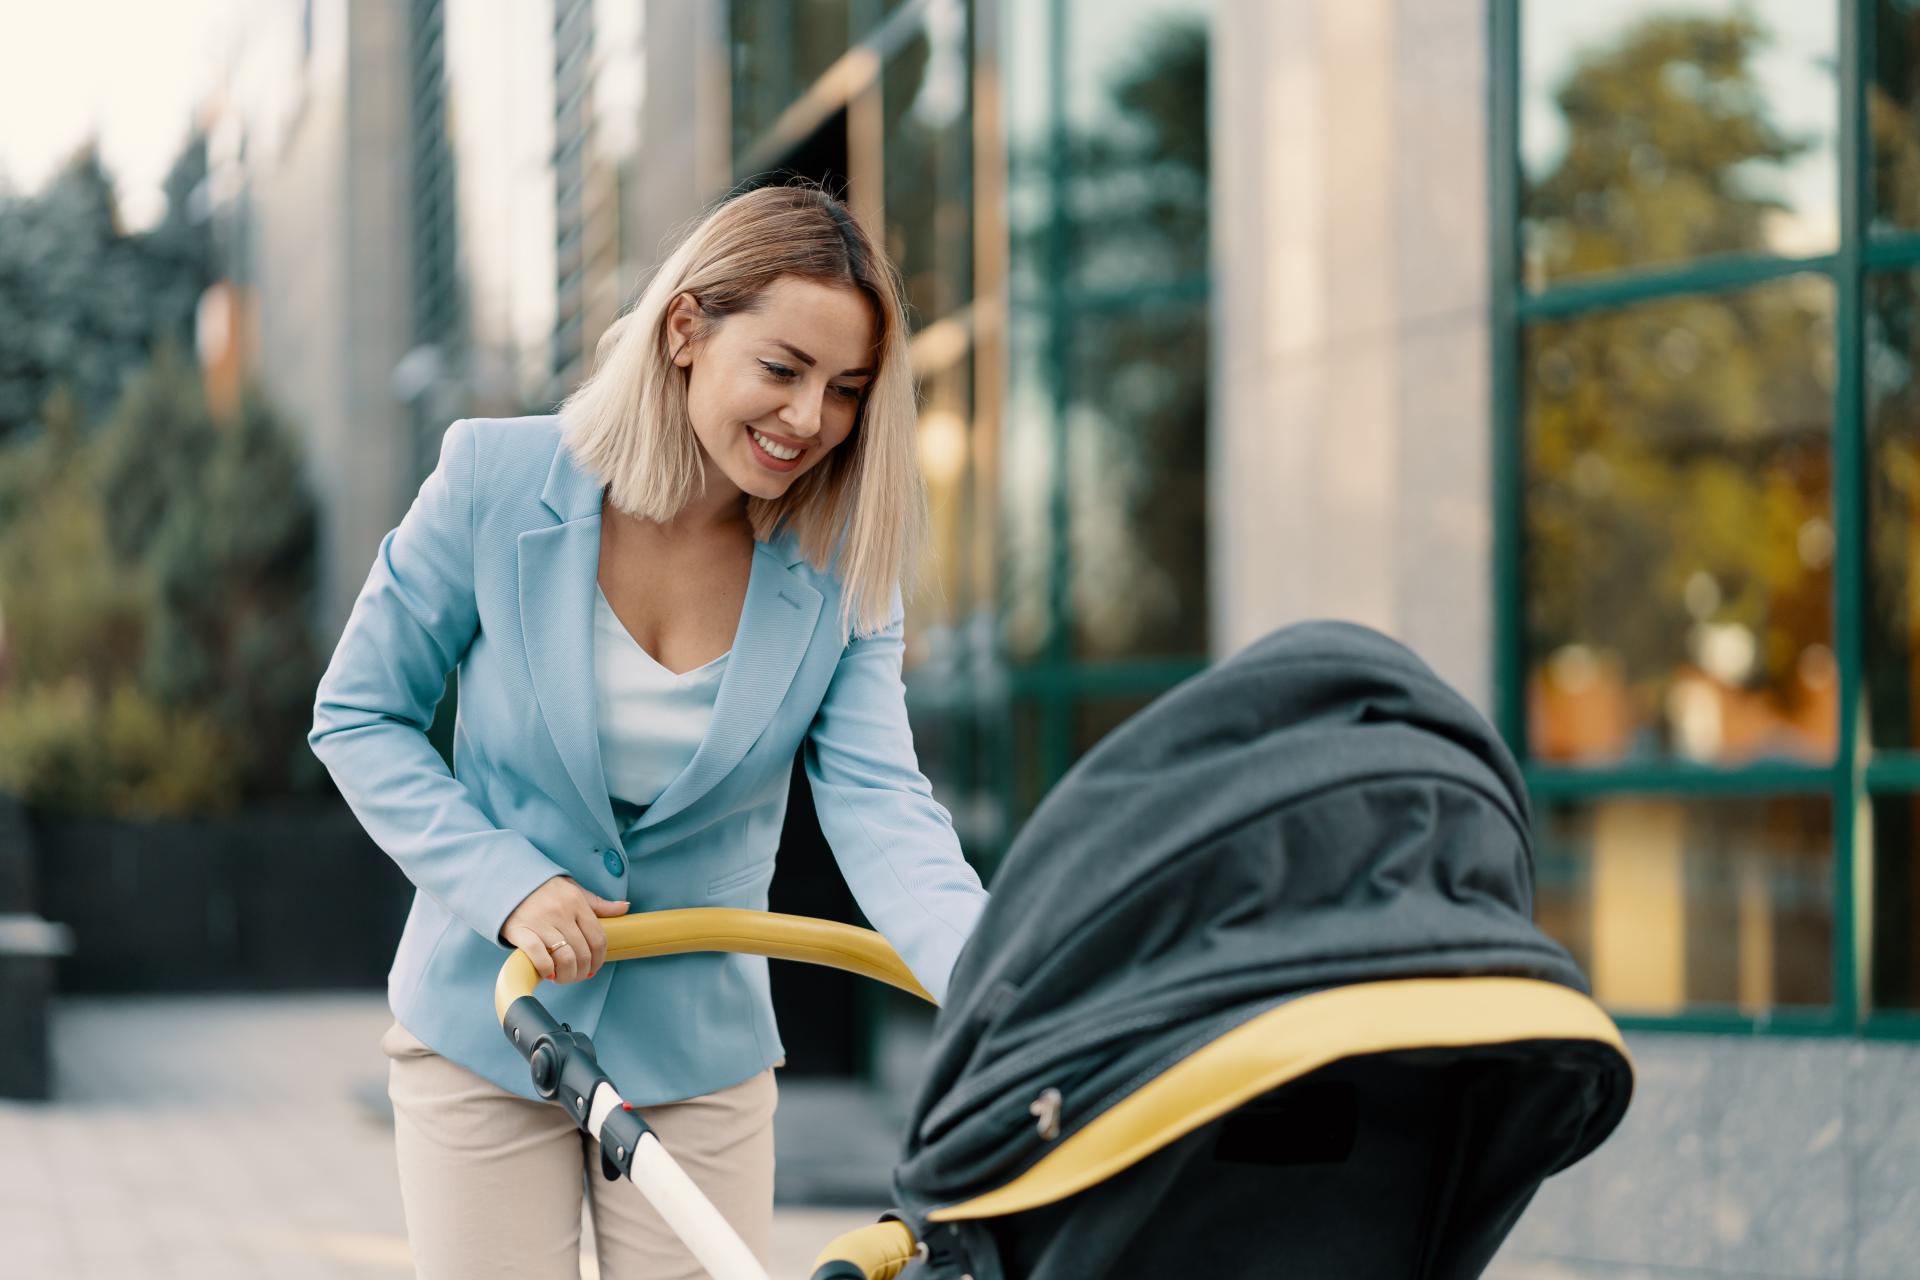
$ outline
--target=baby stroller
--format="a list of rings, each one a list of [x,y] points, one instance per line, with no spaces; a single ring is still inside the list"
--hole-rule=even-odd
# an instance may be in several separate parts
[[[1544,1179],[1585,1157],[1619,1124],[1632,1090],[1632,1068],[1619,1036],[1567,954],[1531,925],[1530,811],[1515,763],[1485,721],[1410,652],[1379,634],[1343,623],[1288,627],[1172,691],[1101,741],[1050,794],[1017,839],[993,885],[993,900],[955,969],[911,1120],[888,1219],[830,1244],[814,1280],[1011,1280],[1174,1275],[1451,1278],[1479,1276]],[[537,1006],[530,964],[517,955],[503,971],[497,1006],[542,1087],[603,1142],[612,1175],[633,1175],[717,1277],[763,1274],[683,1177],[634,1171],[631,1154],[647,1140],[581,1045]],[[881,939],[865,931],[751,912],[685,911],[609,921],[609,959],[693,949],[739,950],[833,964],[918,990]]]

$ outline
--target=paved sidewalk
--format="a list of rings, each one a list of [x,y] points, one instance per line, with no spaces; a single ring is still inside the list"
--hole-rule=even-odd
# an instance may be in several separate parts
[[[58,1095],[51,1104],[0,1102],[0,1272],[19,1280],[373,1278],[411,1275],[384,1097],[385,1062],[376,1043],[389,1018],[381,995],[339,995],[68,998],[57,1005],[53,1044]],[[793,1081],[783,1086],[778,1135],[784,1191],[801,1188],[814,1200],[862,1203],[884,1186],[891,1120],[857,1088]],[[774,1277],[803,1277],[817,1250],[837,1232],[874,1220],[872,1208],[780,1208],[776,1215]],[[588,1257],[582,1275],[598,1275]]]

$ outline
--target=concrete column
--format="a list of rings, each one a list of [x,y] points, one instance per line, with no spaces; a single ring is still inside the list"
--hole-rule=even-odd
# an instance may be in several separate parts
[[[1212,85],[1215,401],[1210,506],[1215,649],[1227,654],[1281,624],[1313,617],[1341,617],[1374,626],[1405,641],[1484,708],[1491,697],[1491,450],[1487,336],[1487,18],[1484,0],[1224,0],[1216,15]]]

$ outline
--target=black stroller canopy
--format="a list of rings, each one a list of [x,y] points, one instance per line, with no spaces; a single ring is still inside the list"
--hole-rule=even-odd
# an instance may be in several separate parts
[[[1309,622],[1277,632],[1167,694],[1107,737],[1053,790],[1019,836],[994,882],[992,902],[954,972],[896,1180],[902,1213],[924,1239],[939,1211],[1001,1188],[1158,1076],[1245,1023],[1309,993],[1402,979],[1500,976],[1536,980],[1584,994],[1587,986],[1568,954],[1533,927],[1529,809],[1516,763],[1482,716],[1402,645],[1357,625]],[[1595,1147],[1624,1111],[1631,1071],[1616,1049],[1556,1040],[1546,1059],[1554,1084],[1522,1097],[1533,1057],[1418,1044],[1318,1073],[1242,1112],[1232,1136],[1217,1123],[1169,1145],[1146,1164],[1041,1210],[952,1228],[974,1240],[971,1270],[984,1280],[1001,1254],[1007,1275],[1132,1275],[1148,1223],[1215,1239],[1213,1261],[1233,1274],[1266,1273],[1217,1239],[1222,1212],[1272,1213],[1246,1196],[1293,1195],[1298,1175],[1330,1186],[1328,1163],[1346,1168],[1369,1189],[1342,1224],[1374,1240],[1295,1257],[1285,1274],[1476,1274],[1540,1180]],[[1409,1161],[1403,1140],[1465,1110],[1486,1120],[1439,1145],[1500,1143],[1515,1192],[1492,1194],[1467,1174],[1403,1176],[1358,1167],[1356,1152],[1379,1151],[1382,1170]],[[1247,1115],[1264,1107],[1297,1150],[1273,1164],[1255,1148],[1221,1164],[1223,1150],[1248,1142]],[[1425,1196],[1399,1245],[1379,1228],[1391,1197]],[[1399,1247],[1420,1270],[1382,1270],[1377,1249]],[[1418,1113],[1388,1122],[1374,1095],[1395,1097]],[[1266,1258],[1285,1261],[1288,1242],[1268,1238]],[[1191,1265],[1188,1251],[1163,1255],[1163,1265]],[[1461,1271],[1442,1255],[1458,1239]],[[1321,1220],[1341,1205],[1310,1205]]]

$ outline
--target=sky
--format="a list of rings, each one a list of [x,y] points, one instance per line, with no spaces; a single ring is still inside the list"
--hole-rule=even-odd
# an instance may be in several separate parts
[[[0,0],[0,187],[19,194],[39,190],[90,134],[98,138],[104,162],[116,180],[123,219],[131,231],[151,225],[165,211],[161,181],[191,126],[194,107],[215,80],[237,22],[242,0]]]

